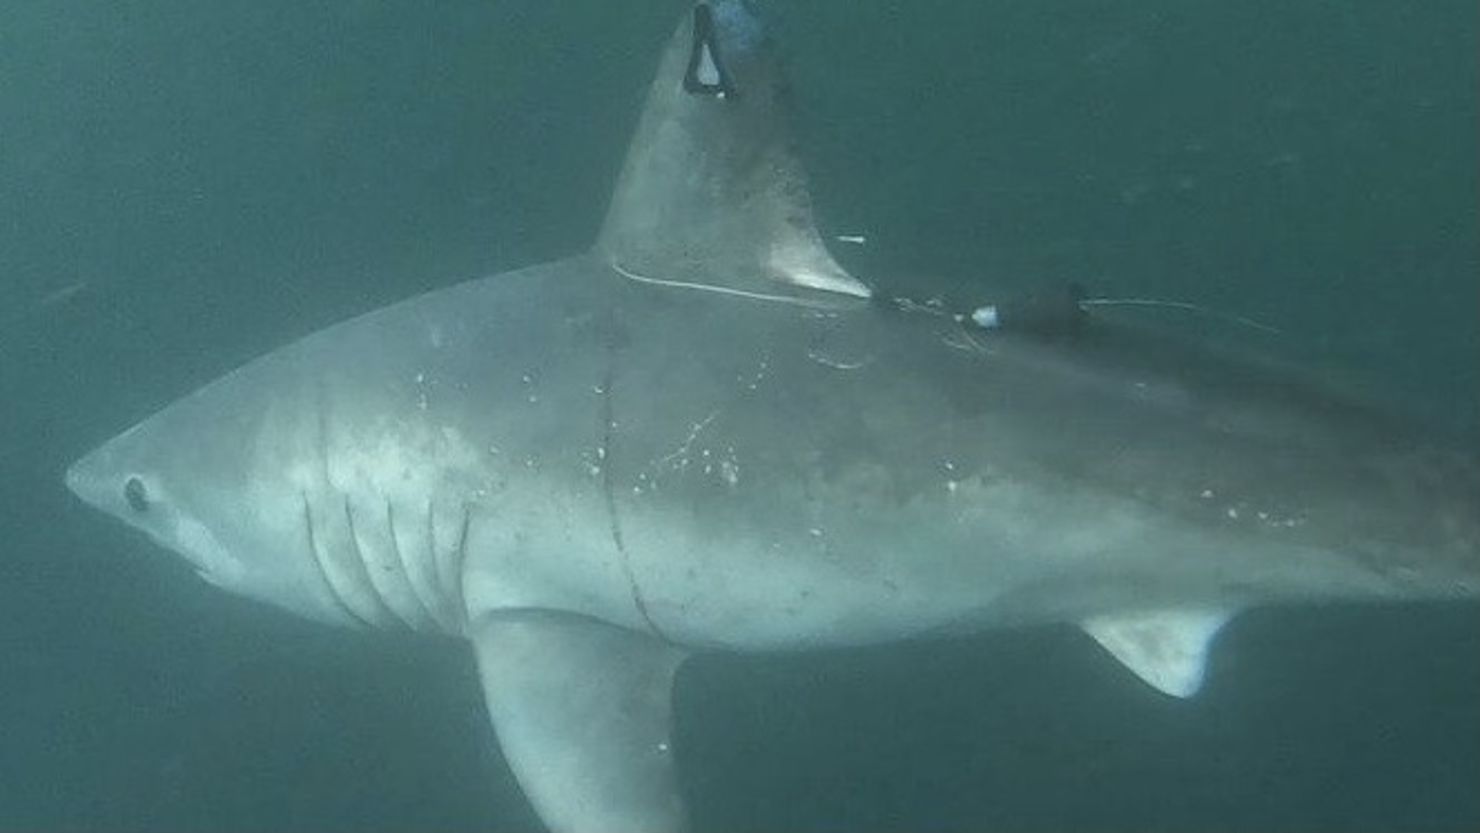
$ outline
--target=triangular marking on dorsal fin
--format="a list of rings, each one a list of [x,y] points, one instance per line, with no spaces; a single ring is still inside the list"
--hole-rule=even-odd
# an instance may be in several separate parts
[[[735,91],[717,51],[713,13],[707,3],[696,6],[693,13],[692,44],[689,58],[683,81],[683,88],[689,93],[711,95],[722,98],[730,97]]]
[[[627,271],[660,280],[721,287],[761,294],[795,294],[800,290],[814,290],[862,298],[872,295],[868,287],[849,274],[832,258],[816,228],[805,172],[793,152],[780,70],[756,19],[740,0],[702,3],[680,24],[666,51],[635,134],[595,249],[603,259]]]
[[[712,49],[708,42],[700,44],[698,52],[699,60],[694,75],[695,79],[701,84],[710,88],[718,87],[721,81],[720,73],[714,59]]]
[[[1080,626],[1114,657],[1146,683],[1168,695],[1184,698],[1197,694],[1205,678],[1208,651],[1211,641],[1232,616],[1231,612],[1215,610],[1161,610],[1088,618]]]

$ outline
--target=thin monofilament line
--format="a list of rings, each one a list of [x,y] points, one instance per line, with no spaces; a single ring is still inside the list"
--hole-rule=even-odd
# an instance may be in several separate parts
[[[621,276],[638,282],[668,287],[711,292],[761,301],[776,302],[811,308],[826,307],[825,303],[798,298],[747,291],[720,286],[657,278],[630,271],[614,261],[610,261],[609,266]]]
[[[1095,298],[1079,300],[1079,305],[1083,308],[1099,306],[1132,306],[1158,308],[1167,308],[1193,312],[1225,321],[1242,325],[1271,334],[1283,334],[1280,329],[1253,319],[1230,313],[1225,313],[1190,302],[1140,298]]]

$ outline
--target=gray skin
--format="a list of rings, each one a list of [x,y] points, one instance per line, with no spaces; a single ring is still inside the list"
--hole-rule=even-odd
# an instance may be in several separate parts
[[[671,766],[669,691],[676,667],[693,650],[760,651],[865,644],[942,631],[1077,622],[1152,686],[1181,697],[1197,690],[1209,639],[1237,611],[1268,603],[1473,598],[1480,589],[1480,474],[1473,457],[1433,446],[1395,420],[1282,372],[1092,318],[1073,334],[987,333],[931,308],[878,300],[829,258],[813,227],[804,178],[787,145],[778,76],[754,20],[738,2],[714,3],[708,31],[686,16],[666,53],[598,246],[583,256],[453,286],[344,322],[269,354],[173,404],[79,460],[66,475],[75,494],[189,559],[210,583],[332,624],[446,633],[468,638],[477,654],[492,719],[516,775],[553,830],[680,830],[687,824]],[[727,73],[726,95],[688,90],[679,82],[707,32]]]

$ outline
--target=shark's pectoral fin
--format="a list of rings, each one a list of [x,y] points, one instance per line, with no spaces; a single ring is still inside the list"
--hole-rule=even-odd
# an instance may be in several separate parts
[[[579,616],[542,611],[518,611],[484,616],[470,628],[490,715],[507,760],[540,816],[553,830],[658,833],[683,830],[687,822],[677,788],[670,735],[672,679],[685,654],[650,637]]]
[[[1080,626],[1113,656],[1146,683],[1168,695],[1185,698],[1196,694],[1204,680],[1208,651],[1212,640],[1233,614],[1227,611],[1189,610],[1160,610],[1129,614],[1095,617],[1083,621]]]

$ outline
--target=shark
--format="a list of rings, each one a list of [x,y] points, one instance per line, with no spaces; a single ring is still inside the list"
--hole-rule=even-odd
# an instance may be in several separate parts
[[[1472,599],[1480,592],[1480,467],[1472,451],[1300,373],[1087,311],[1071,328],[983,328],[978,320],[881,294],[842,267],[826,249],[790,129],[787,83],[761,18],[742,0],[705,0],[687,10],[667,43],[595,245],[569,258],[456,284],[333,325],[270,352],[160,410],[74,462],[64,476],[74,495],[186,559],[207,583],[334,626],[449,635],[471,645],[499,746],[537,814],[553,831],[682,831],[691,825],[675,772],[671,694],[676,671],[694,653],[820,650],[998,629],[1074,624],[1156,691],[1181,698],[1199,691],[1214,637],[1239,612],[1265,605]]]

